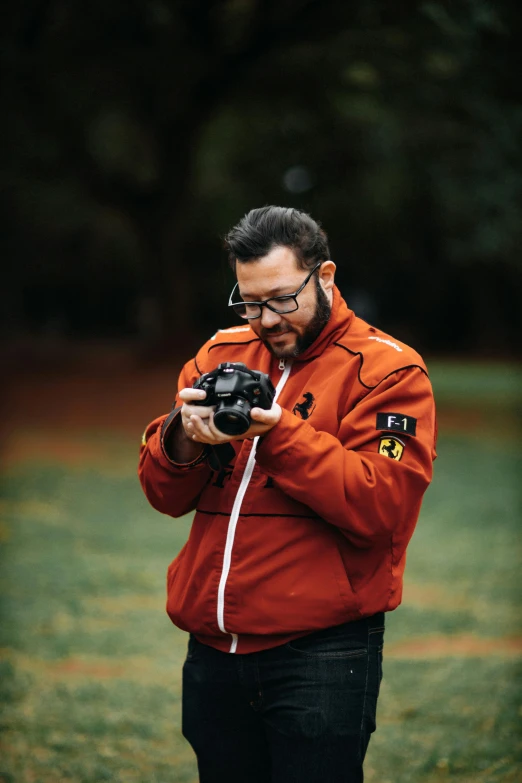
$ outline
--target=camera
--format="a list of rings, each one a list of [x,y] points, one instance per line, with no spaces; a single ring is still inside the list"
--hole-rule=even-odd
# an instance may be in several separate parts
[[[203,400],[191,401],[192,405],[216,406],[214,414],[214,423],[219,430],[228,435],[240,435],[247,431],[251,424],[250,412],[252,407],[259,407],[266,410],[270,409],[275,395],[275,390],[269,376],[259,371],[248,369],[245,364],[238,362],[226,362],[218,365],[216,369],[201,376],[194,384],[193,388],[205,390],[207,397]]]

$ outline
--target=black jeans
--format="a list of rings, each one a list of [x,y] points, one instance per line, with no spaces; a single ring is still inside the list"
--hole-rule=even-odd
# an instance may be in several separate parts
[[[384,614],[377,614],[372,617],[330,628],[265,651],[248,654],[223,653],[190,638],[187,658],[183,668],[183,734],[192,746],[197,757],[201,783],[361,783],[364,779],[362,765],[371,734],[375,729],[377,699],[382,675],[382,652],[384,628]]]

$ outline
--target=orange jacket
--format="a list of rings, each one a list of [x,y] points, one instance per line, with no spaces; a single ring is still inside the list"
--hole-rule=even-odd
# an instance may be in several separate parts
[[[147,427],[140,455],[139,476],[146,496],[156,509],[175,518],[197,509],[188,541],[168,569],[168,613],[175,625],[192,633],[202,642],[225,652],[252,652],[282,644],[307,633],[397,607],[401,600],[406,548],[418,518],[422,497],[432,477],[432,462],[435,457],[435,410],[431,386],[423,360],[414,350],[354,316],[335,287],[331,319],[314,344],[297,359],[281,361],[272,356],[248,325],[218,331],[182,369],[178,389],[192,386],[197,377],[225,361],[240,362],[270,375],[283,410],[280,422],[262,438],[233,442],[235,456],[229,470],[212,471],[206,460],[179,466],[168,457],[163,443],[168,429],[179,424],[178,415],[162,416]]]

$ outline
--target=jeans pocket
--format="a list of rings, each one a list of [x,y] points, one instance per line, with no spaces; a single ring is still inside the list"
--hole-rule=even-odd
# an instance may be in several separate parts
[[[335,658],[339,659],[357,658],[367,656],[367,648],[364,644],[359,635],[332,633],[331,635],[326,632],[320,632],[301,637],[291,641],[285,645],[287,649],[302,656],[306,656],[316,658]]]

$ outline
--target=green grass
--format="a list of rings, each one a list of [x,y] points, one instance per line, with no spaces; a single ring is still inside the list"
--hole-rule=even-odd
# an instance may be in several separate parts
[[[164,612],[164,587],[167,564],[187,538],[190,520],[175,521],[149,508],[130,465],[113,474],[95,468],[37,464],[19,464],[4,479],[0,536],[2,553],[0,699],[2,703],[0,780],[4,783],[93,783],[104,780],[146,783],[196,783],[196,760],[180,732],[180,678],[187,636],[173,627]],[[383,684],[376,731],[366,762],[367,783],[432,783],[449,779],[462,783],[507,783],[522,780],[521,661],[507,642],[520,634],[521,564],[519,486],[522,462],[515,438],[492,439],[453,432],[441,435],[434,482],[427,494],[419,524],[409,550],[405,605],[388,617]],[[407,653],[420,640],[444,644],[439,655]],[[462,638],[468,639],[468,656],[450,645]],[[135,444],[120,443],[119,450],[136,449]]]
[[[155,513],[148,505],[133,474],[121,479],[88,471],[30,466],[9,476],[4,492],[1,646],[3,650],[4,713],[2,719],[4,768],[0,768],[0,780],[8,782],[45,781],[192,781],[196,778],[193,756],[180,734],[180,666],[186,644],[185,635],[173,628],[164,611],[164,581],[167,564],[187,536],[189,520],[178,522]]]
[[[427,584],[440,592],[442,605],[435,611],[433,605],[419,609],[406,604],[398,611],[397,634],[414,635],[416,627],[425,633],[436,623],[435,631],[446,633],[469,632],[485,637],[511,635],[521,631],[519,608],[522,602],[520,515],[520,477],[522,473],[522,456],[513,444],[484,441],[452,435],[440,438],[434,470],[434,481],[427,491],[419,522],[408,551],[406,584],[420,585],[425,591]]]
[[[512,406],[520,409],[522,398],[522,367],[518,365],[500,362],[496,364],[483,362],[451,362],[434,360],[428,362],[428,368],[438,402],[443,403],[448,402],[453,405],[461,403],[468,404],[488,404],[494,406]]]

